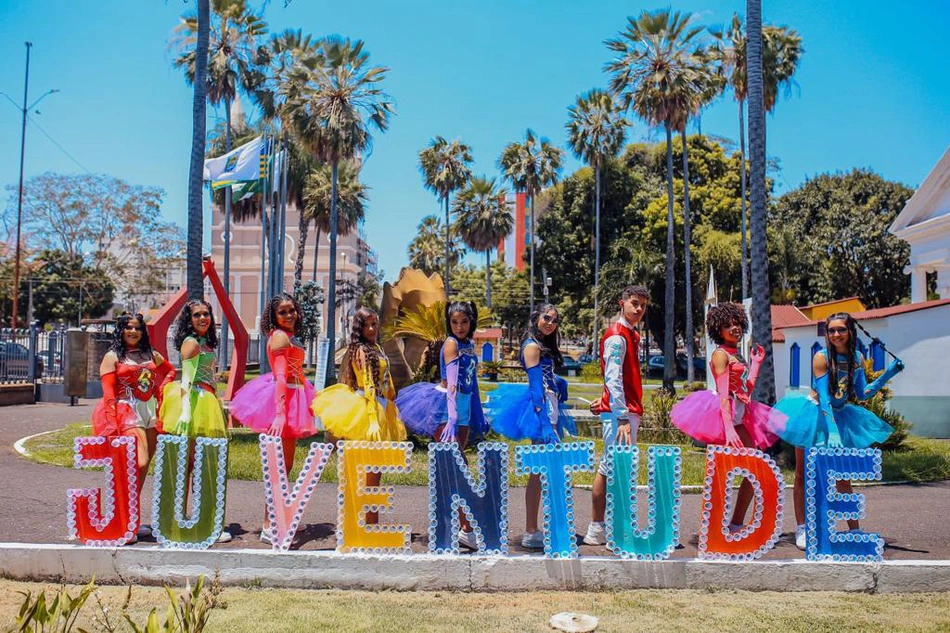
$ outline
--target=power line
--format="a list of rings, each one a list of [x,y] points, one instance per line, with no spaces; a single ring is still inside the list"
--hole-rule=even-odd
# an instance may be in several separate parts
[[[31,116],[27,115],[27,119],[55,146],[65,155],[88,174],[92,175],[93,173],[73,156],[55,140],[34,120]]]

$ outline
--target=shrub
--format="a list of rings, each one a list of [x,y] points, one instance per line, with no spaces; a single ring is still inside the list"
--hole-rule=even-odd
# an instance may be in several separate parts
[[[892,396],[891,389],[886,386],[862,405],[893,427],[894,431],[886,441],[876,446],[885,451],[906,450],[904,444],[909,434],[912,424],[899,413],[889,408],[888,403]],[[873,371],[873,360],[866,359],[864,365],[866,376],[869,383],[881,375],[884,371]]]
[[[581,369],[580,376],[584,382],[593,383],[599,383],[602,379],[602,375],[599,361],[596,360],[583,365]]]
[[[644,443],[675,444],[681,445],[690,443],[689,438],[675,427],[672,423],[670,415],[671,410],[678,400],[677,396],[662,389],[656,389],[651,392],[652,395],[642,417],[640,429],[638,436],[638,441]]]
[[[701,391],[706,390],[707,386],[705,382],[701,381],[695,381],[691,383],[689,382],[684,383],[683,388],[685,392],[690,393],[697,391]]]

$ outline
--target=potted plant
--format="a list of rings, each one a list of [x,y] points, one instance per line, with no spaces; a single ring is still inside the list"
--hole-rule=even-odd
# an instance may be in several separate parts
[[[486,361],[481,363],[482,369],[482,375],[492,382],[497,382],[498,378],[498,374],[503,368],[503,363],[498,361]]]

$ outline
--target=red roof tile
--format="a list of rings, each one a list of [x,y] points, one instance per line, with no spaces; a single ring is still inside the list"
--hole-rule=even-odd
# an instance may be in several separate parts
[[[784,334],[780,329],[784,327],[808,324],[809,320],[798,308],[792,305],[771,305],[772,334],[772,342],[784,342],[785,338]]]
[[[859,321],[870,320],[923,310],[950,304],[950,298],[921,302],[904,304],[852,313],[852,316]],[[775,308],[784,306],[772,306],[773,324],[773,340],[775,340],[775,328],[793,327],[807,325],[815,325],[824,320],[806,320],[802,323],[790,323],[779,326],[775,325]],[[785,340],[783,335],[781,340]]]

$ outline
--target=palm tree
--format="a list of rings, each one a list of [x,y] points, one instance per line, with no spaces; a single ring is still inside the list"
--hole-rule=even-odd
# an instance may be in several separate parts
[[[209,31],[208,76],[207,98],[212,105],[224,104],[225,114],[225,152],[230,151],[232,130],[231,107],[240,87],[247,90],[252,82],[252,71],[259,58],[257,41],[267,33],[267,24],[248,9],[245,0],[211,0],[211,16],[215,19]],[[185,16],[174,31],[179,56],[174,63],[175,67],[184,69],[187,81],[193,84],[195,76],[196,42],[198,29],[197,16]],[[230,294],[230,257],[231,205],[230,186],[224,194],[224,294]],[[228,351],[227,344],[221,347],[221,364],[226,364]],[[226,317],[222,322],[222,333],[227,331]]]
[[[616,157],[623,145],[627,129],[631,124],[623,115],[623,109],[617,105],[610,94],[603,90],[593,89],[586,94],[578,96],[575,105],[569,107],[570,120],[566,125],[569,136],[569,143],[574,155],[594,168],[595,178],[595,242],[594,313],[592,329],[592,339],[595,350],[598,338],[598,296],[600,265],[601,168],[606,159]]]
[[[470,147],[459,140],[450,142],[440,135],[430,141],[429,146],[419,152],[419,169],[423,176],[426,188],[436,193],[444,206],[445,214],[445,286],[447,299],[450,295],[450,283],[449,250],[451,242],[451,222],[449,216],[449,197],[452,192],[465,186],[471,177],[470,165],[473,161]]]
[[[618,56],[606,65],[606,70],[612,74],[611,91],[620,97],[625,108],[632,107],[636,113],[650,124],[664,126],[667,143],[667,190],[668,196],[665,313],[666,318],[664,347],[665,365],[663,384],[667,391],[674,393],[675,363],[674,311],[674,221],[672,131],[684,127],[686,118],[697,98],[697,76],[700,71],[697,58],[691,49],[703,27],[690,26],[690,14],[664,9],[651,12],[642,12],[636,19],[630,18],[626,29],[616,38],[606,42],[607,47]]]
[[[319,57],[304,62],[312,73],[312,81],[301,85],[299,93],[288,100],[288,118],[292,123],[295,134],[316,158],[331,166],[330,252],[328,305],[332,308],[336,301],[336,268],[338,225],[338,176],[340,162],[355,160],[371,147],[371,127],[383,133],[388,129],[389,120],[394,111],[394,104],[380,86],[388,71],[387,67],[371,66],[362,41],[333,36],[320,41]],[[332,314],[327,317],[327,336],[331,350],[335,350],[336,336],[336,319]],[[334,353],[328,355],[327,378],[332,382],[335,377]]]
[[[447,302],[437,301],[429,305],[421,305],[400,313],[391,324],[387,324],[382,327],[382,336],[386,339],[410,337],[419,339],[428,343],[444,340],[447,336],[445,314]],[[487,327],[491,325],[491,314],[484,313],[479,315],[477,327]]]
[[[314,222],[317,231],[314,248],[313,280],[316,281],[319,246],[321,234],[329,232],[332,189],[332,170],[326,166],[321,166],[312,170],[307,178],[304,193],[304,205],[300,213],[299,240],[295,270],[295,289],[301,284],[305,248],[310,222]],[[345,161],[340,163],[338,174],[337,192],[338,202],[338,235],[348,235],[364,218],[368,187],[359,181],[360,165],[355,161]]]
[[[747,231],[748,227],[746,202],[747,198],[745,146],[745,102],[748,97],[746,69],[746,35],[743,29],[742,18],[735,13],[728,27],[712,30],[715,42],[713,51],[718,65],[718,71],[731,87],[739,108],[739,144],[741,172],[741,230],[742,258],[741,262],[743,299],[749,296]],[[766,112],[771,112],[776,104],[779,88],[791,89],[793,78],[803,51],[800,34],[788,27],[764,26],[762,30],[764,98]]]
[[[498,189],[495,179],[482,176],[472,180],[467,187],[456,196],[454,203],[458,226],[462,239],[469,248],[486,253],[486,300],[488,309],[492,308],[491,287],[491,251],[510,234],[514,227],[514,218],[508,211],[505,202],[506,193]]]
[[[771,303],[768,270],[766,221],[765,142],[766,135],[765,120],[765,97],[761,11],[761,0],[747,0],[747,66],[749,113],[751,214],[751,257],[753,338],[766,349],[766,357],[755,388],[756,399],[770,404],[775,401],[775,383],[772,350]]]
[[[535,199],[544,187],[556,184],[564,152],[550,144],[546,138],[538,138],[532,130],[527,129],[524,143],[511,143],[504,148],[498,162],[500,169],[516,191],[524,192],[530,199],[530,222],[529,226],[530,240],[530,311],[534,311],[534,299],[535,277],[534,266],[535,244]]]
[[[202,250],[203,234],[202,182],[206,137],[206,106],[210,11],[209,0],[197,0],[196,62],[194,75],[193,120],[193,133],[189,172],[186,282],[188,298],[197,299],[203,296]]]
[[[445,253],[448,252],[450,266],[454,266],[461,257],[461,250],[453,237],[448,249],[445,248],[445,232],[440,219],[435,215],[424,216],[418,227],[417,234],[409,244],[408,250],[410,266],[421,270],[428,275],[435,273],[444,268],[444,261]]]

